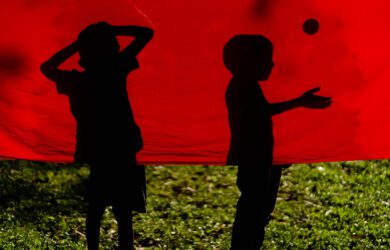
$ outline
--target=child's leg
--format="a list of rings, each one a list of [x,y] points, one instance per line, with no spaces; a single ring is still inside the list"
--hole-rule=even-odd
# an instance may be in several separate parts
[[[119,249],[122,250],[132,250],[133,248],[133,237],[132,216],[132,209],[127,206],[126,206],[117,205],[113,206],[113,212],[117,221],[118,225],[118,233]]]
[[[86,229],[87,239],[88,249],[91,250],[97,250],[99,247],[99,240],[100,228],[101,220],[103,216],[105,209],[105,205],[101,202],[94,201],[89,203],[86,222]]]
[[[234,221],[232,237],[231,249],[234,250],[246,249],[249,250],[258,250],[262,244],[264,237],[264,228],[266,224],[266,218],[264,210],[264,206],[252,203],[254,199],[258,199],[260,197],[249,197],[245,194],[242,194],[237,204],[236,216]]]
[[[284,168],[289,165],[273,165],[270,171],[269,185],[268,189],[267,208],[266,212],[267,216],[267,225],[271,218],[271,215],[275,207],[278,192],[279,188],[282,171],[283,167]]]
[[[268,204],[269,181],[271,166],[263,165],[248,165],[239,167],[237,183],[241,193],[237,206],[236,215],[233,227],[231,250],[238,250],[244,249],[248,250],[257,250],[261,247],[264,237],[264,229],[268,220],[268,209],[267,202]]]

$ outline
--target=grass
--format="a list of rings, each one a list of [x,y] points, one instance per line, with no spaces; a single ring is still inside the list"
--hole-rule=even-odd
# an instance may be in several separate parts
[[[274,217],[267,229],[264,249],[390,249],[390,203],[390,161],[360,161],[342,163],[303,165],[295,165],[284,171]],[[173,167],[156,167],[147,167],[148,191],[148,213],[136,215],[134,220],[136,243],[137,249],[228,249],[236,202],[239,194],[235,184],[236,169],[232,167],[195,167],[191,166]],[[63,165],[21,161],[1,161],[0,166],[0,249],[86,249],[85,225],[86,204],[83,197],[89,169],[85,166]],[[115,245],[117,236],[116,223],[109,208],[105,215],[101,232],[101,249],[112,249]]]

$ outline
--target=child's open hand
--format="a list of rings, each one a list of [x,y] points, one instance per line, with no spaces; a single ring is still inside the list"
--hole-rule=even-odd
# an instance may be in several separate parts
[[[332,100],[331,97],[325,97],[313,94],[319,91],[321,87],[316,87],[306,92],[300,97],[299,98],[300,106],[307,108],[314,109],[323,109],[327,108],[332,104]]]

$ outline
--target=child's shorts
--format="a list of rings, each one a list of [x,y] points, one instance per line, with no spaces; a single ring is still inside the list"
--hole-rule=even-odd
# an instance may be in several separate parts
[[[107,206],[125,206],[134,211],[141,212],[146,212],[146,186],[145,167],[142,165],[136,165],[134,161],[134,164],[112,163],[104,165],[91,165],[91,171],[89,179],[88,187],[87,200],[90,202],[96,202],[105,204]]]

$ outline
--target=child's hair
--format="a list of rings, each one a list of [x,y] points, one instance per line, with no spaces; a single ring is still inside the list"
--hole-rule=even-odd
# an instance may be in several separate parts
[[[107,29],[102,27],[95,24],[88,27],[79,34],[78,38],[80,59],[79,64],[85,69],[102,65],[109,63],[119,52],[120,46],[115,36],[112,32]]]
[[[273,50],[273,46],[271,41],[265,37],[261,35],[236,35],[228,41],[223,50],[223,57],[224,63],[227,69],[234,75],[235,75],[241,72],[245,72],[245,69],[252,66],[256,62],[263,61],[267,60],[272,57]]]

